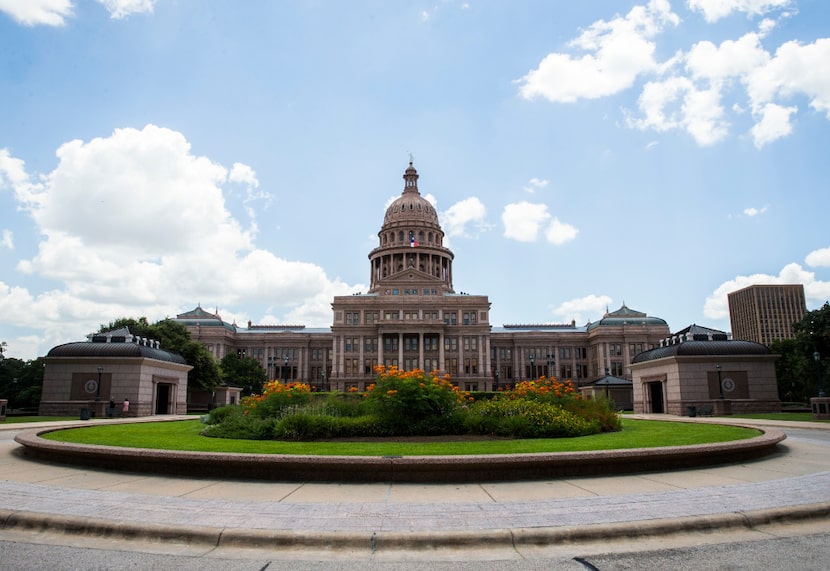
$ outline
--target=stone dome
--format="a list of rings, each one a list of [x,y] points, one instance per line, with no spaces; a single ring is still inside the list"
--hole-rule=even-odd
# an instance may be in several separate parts
[[[383,226],[396,225],[403,223],[410,225],[415,223],[419,226],[427,225],[439,228],[438,214],[430,202],[420,195],[417,184],[419,176],[411,161],[404,174],[405,186],[402,195],[391,203],[385,213]]]

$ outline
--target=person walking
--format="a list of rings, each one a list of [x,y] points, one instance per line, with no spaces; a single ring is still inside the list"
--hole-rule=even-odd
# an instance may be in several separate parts
[[[128,416],[130,404],[128,399],[126,398],[125,398],[122,405],[122,417],[126,417]]]

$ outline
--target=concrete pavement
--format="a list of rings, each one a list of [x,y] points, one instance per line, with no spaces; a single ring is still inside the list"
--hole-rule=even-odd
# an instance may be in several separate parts
[[[102,539],[136,538],[198,550],[240,549],[370,555],[449,550],[480,555],[486,552],[508,558],[536,549],[585,542],[606,542],[634,537],[654,539],[691,531],[712,534],[759,530],[771,524],[806,522],[830,530],[830,425],[818,423],[766,423],[791,432],[775,456],[737,464],[668,472],[516,482],[452,484],[342,484],[273,482],[173,477],[83,469],[27,460],[12,437],[21,426],[5,425],[0,430],[0,536],[23,531]],[[725,419],[688,419],[659,415],[653,418],[716,423]]]

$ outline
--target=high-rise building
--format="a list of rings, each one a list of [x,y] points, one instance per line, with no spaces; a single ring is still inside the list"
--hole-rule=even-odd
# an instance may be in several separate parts
[[[321,390],[362,390],[375,379],[375,365],[395,366],[402,370],[418,369],[446,374],[463,390],[489,390],[525,379],[547,376],[582,384],[607,374],[631,379],[630,365],[635,354],[658,346],[670,333],[666,321],[624,306],[580,327],[575,322],[493,326],[490,321],[490,301],[486,295],[456,292],[453,282],[454,253],[444,245],[444,234],[433,205],[420,195],[417,172],[411,162],[403,174],[404,188],[401,196],[388,206],[379,232],[377,245],[369,254],[370,290],[332,299],[333,319],[331,328],[307,328],[303,325],[256,325],[248,321],[247,328],[224,322],[219,315],[198,307],[176,317],[218,360],[231,351],[257,359],[272,379],[304,381]]]
[[[775,284],[773,285],[753,285],[728,294],[728,302],[733,339],[751,341],[769,346],[774,339],[789,339],[794,337],[792,325],[803,317],[806,312],[806,307],[803,284]]]

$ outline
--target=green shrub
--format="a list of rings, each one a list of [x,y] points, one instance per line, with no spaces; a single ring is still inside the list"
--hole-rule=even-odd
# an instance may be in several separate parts
[[[420,370],[402,372],[395,368],[377,367],[378,375],[376,383],[367,388],[366,397],[366,406],[369,412],[377,416],[382,426],[394,434],[404,435],[421,434],[424,429],[434,434],[456,424],[450,420],[469,396],[450,383],[448,379],[425,373]]]
[[[583,436],[600,432],[599,422],[584,419],[564,409],[558,405],[526,399],[498,399],[472,404],[466,418],[465,425],[470,432],[487,435],[517,438],[545,438]]]

